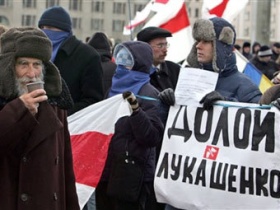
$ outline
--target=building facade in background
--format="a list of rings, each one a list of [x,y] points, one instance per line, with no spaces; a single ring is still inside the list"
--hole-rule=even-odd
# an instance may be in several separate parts
[[[80,40],[84,41],[94,33],[99,31],[105,33],[117,42],[126,41],[135,37],[137,30],[132,33],[132,36],[123,36],[123,27],[135,16],[136,12],[142,10],[149,1],[150,0],[0,0],[0,23],[9,27],[30,26],[37,26],[37,23],[43,11],[48,7],[56,5],[59,5],[68,10],[72,18],[74,33]],[[259,40],[252,40],[254,37],[255,20],[257,15],[254,3],[257,0],[250,0],[246,7],[233,22],[237,32],[237,42],[249,41],[253,42]],[[269,33],[271,43],[278,41],[280,41],[280,27],[278,27],[280,23],[280,0],[266,0],[271,2],[270,25],[270,31],[263,31],[263,33]],[[196,19],[201,17],[201,11],[203,0],[185,0],[188,9],[189,17],[192,25]]]

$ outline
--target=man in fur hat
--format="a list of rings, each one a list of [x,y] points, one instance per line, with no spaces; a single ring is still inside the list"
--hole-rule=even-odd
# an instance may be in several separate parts
[[[66,110],[72,105],[70,94],[67,88],[62,81],[58,70],[54,64],[50,62],[52,50],[51,42],[42,31],[35,28],[27,27],[29,28],[12,28],[2,34],[0,38],[1,45],[0,62],[0,125],[1,129],[0,142],[0,182],[1,190],[0,197],[1,209],[14,210],[18,209],[39,210],[78,210],[79,208],[75,185],[75,179],[74,175],[69,131],[67,125],[67,114]],[[44,89],[38,89],[28,92],[26,85],[38,81],[44,81]]]
[[[244,74],[238,71],[236,64],[236,58],[233,49],[235,43],[236,35],[235,30],[231,24],[222,18],[215,17],[210,19],[199,19],[194,23],[193,30],[193,37],[196,41],[193,46],[187,58],[188,64],[192,67],[199,68],[219,73],[218,82],[217,80],[216,90],[206,95],[200,102],[204,104],[204,108],[210,109],[216,100],[225,100],[241,102],[258,103],[261,96],[262,95],[259,89],[251,80],[251,79]]]

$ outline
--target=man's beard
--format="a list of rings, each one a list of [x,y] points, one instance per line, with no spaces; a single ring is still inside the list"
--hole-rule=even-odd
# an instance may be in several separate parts
[[[26,85],[28,83],[40,81],[43,81],[44,79],[44,75],[42,74],[41,73],[40,77],[31,79],[25,76],[21,78],[16,78],[15,85],[16,85],[16,89],[18,93],[18,96],[20,96],[26,93],[28,93],[28,91]]]

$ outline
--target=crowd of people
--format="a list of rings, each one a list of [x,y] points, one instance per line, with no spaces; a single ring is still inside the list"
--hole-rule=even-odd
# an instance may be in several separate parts
[[[241,52],[243,56],[257,68],[263,74],[273,83],[275,84],[279,84],[279,81],[277,80],[277,76],[279,72],[280,68],[280,44],[279,42],[275,42],[270,48],[270,46],[265,44],[261,45],[261,43],[257,42],[253,43],[252,47],[251,48],[251,43],[247,41],[245,41],[242,46],[235,44],[235,49]]]
[[[165,60],[168,50],[167,38],[172,36],[171,32],[157,27],[148,27],[137,33],[137,41],[125,41],[113,47],[105,33],[99,32],[94,34],[85,43],[77,39],[72,31],[71,17],[65,9],[59,6],[45,9],[38,22],[38,27],[0,27],[0,123],[2,131],[0,136],[0,179],[1,191],[0,196],[1,208],[9,210],[23,209],[34,210],[80,210],[75,184],[70,138],[67,122],[67,117],[86,107],[121,93],[130,105],[132,112],[130,116],[123,117],[115,124],[115,131],[109,146],[108,155],[101,179],[95,191],[83,210],[169,210],[177,208],[157,202],[153,183],[156,165],[160,151],[169,108],[176,103],[174,93],[181,68],[179,64]],[[218,17],[209,19],[198,19],[193,26],[193,37],[195,42],[187,58],[187,66],[218,73],[216,89],[205,95],[200,101],[205,109],[212,109],[215,102],[221,100],[237,102],[277,104],[279,93],[280,74],[278,74],[280,62],[280,43],[274,43],[272,50],[269,46],[256,43],[251,53],[250,42],[243,42],[242,54],[248,59],[276,85],[266,93],[262,94],[257,86],[244,74],[238,71],[234,52],[236,33],[234,27],[224,19]],[[144,177],[138,199],[131,201],[110,196],[107,192],[109,178],[115,162],[119,155],[127,151],[144,164]],[[28,91],[27,83],[44,82],[44,88]],[[154,99],[138,98],[139,95]]]

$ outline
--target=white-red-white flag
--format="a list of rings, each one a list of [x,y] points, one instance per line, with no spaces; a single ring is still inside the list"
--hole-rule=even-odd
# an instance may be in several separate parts
[[[114,126],[116,121],[121,117],[130,115],[131,113],[128,102],[122,98],[122,95],[120,94],[85,108],[78,112],[68,117],[68,122],[71,139],[74,169],[76,180],[76,184],[80,207],[82,209],[94,191],[100,179],[105,163],[107,156],[108,145],[109,145],[111,138],[114,133]]]
[[[209,18],[217,16],[217,17],[221,17],[225,19],[230,22],[244,9],[247,4],[249,0],[235,1],[237,0],[205,0],[203,1],[202,10],[202,17],[205,18]]]
[[[170,45],[166,59],[177,63],[185,60],[194,42],[192,36],[191,28],[186,6],[184,0],[151,0],[142,11],[137,13],[134,19],[132,20],[130,25],[125,26],[123,34],[129,35],[132,30],[137,26],[141,24],[146,22],[143,28],[147,27],[152,26],[163,28],[171,32],[173,36],[167,39]],[[148,20],[148,17],[153,11],[154,15]]]
[[[144,7],[144,9],[140,11],[137,11],[135,16],[133,20],[132,21],[131,19],[129,24],[124,26],[123,33],[125,35],[130,35],[133,30],[138,26],[146,21],[152,9],[154,1],[152,0]]]

